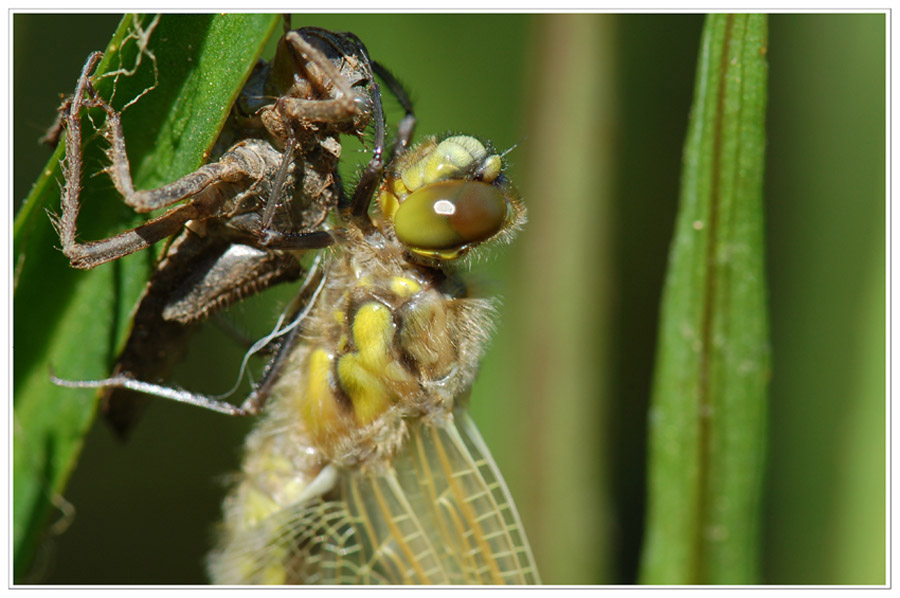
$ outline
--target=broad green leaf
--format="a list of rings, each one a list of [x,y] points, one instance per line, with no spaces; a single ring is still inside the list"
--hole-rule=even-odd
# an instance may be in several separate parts
[[[766,300],[762,188],[765,134],[767,22],[765,15],[712,15],[707,17],[700,51],[693,109],[685,147],[679,212],[664,293],[650,419],[648,518],[642,566],[642,582],[655,584],[744,584],[758,582],[758,538],[765,441],[766,400],[769,375],[769,348]]]
[[[87,272],[73,271],[58,249],[59,241],[44,210],[58,211],[60,167],[64,147],[61,142],[16,218],[14,226],[15,277],[14,282],[14,464],[13,514],[16,579],[24,574],[54,506],[61,508],[61,493],[75,463],[95,408],[95,392],[56,388],[49,382],[49,366],[66,379],[104,378],[128,329],[129,315],[152,266],[153,256],[147,251]],[[153,28],[153,17],[125,17],[112,38],[94,79],[99,93],[119,109],[139,98],[123,112],[123,125],[136,188],[153,188],[190,172],[203,163],[227,117],[230,107],[278,22],[276,15],[163,15]],[[98,137],[91,135],[91,122],[85,121],[84,137],[86,143],[79,236],[83,240],[100,239],[135,225],[139,218],[121,203],[106,176],[92,176],[106,163]],[[135,70],[117,77],[101,77],[117,69]],[[103,120],[95,113],[96,125]]]

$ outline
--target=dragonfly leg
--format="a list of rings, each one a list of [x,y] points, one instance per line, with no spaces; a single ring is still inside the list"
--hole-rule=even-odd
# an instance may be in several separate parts
[[[62,122],[66,132],[66,155],[63,161],[64,183],[61,196],[61,214],[51,218],[62,242],[62,249],[74,268],[88,269],[139,251],[178,232],[187,221],[204,219],[217,215],[222,207],[223,195],[213,193],[201,194],[207,187],[223,182],[250,184],[263,175],[268,166],[252,147],[236,147],[218,162],[206,165],[173,182],[151,190],[134,190],[121,122],[121,114],[100,97],[89,79],[103,54],[95,51],[87,60],[78,81],[74,95],[64,105],[67,109]],[[83,163],[81,141],[81,116],[82,108],[101,108],[107,115],[101,132],[109,144],[107,154],[113,162],[105,169],[124,202],[138,212],[144,213],[171,206],[184,199],[196,198],[133,229],[103,240],[81,243],[77,241],[77,220],[79,212]]]

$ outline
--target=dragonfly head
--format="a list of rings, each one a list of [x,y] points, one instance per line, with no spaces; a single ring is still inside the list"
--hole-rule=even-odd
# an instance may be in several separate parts
[[[458,259],[478,245],[497,240],[509,240],[525,221],[525,209],[512,185],[504,174],[501,156],[491,151],[479,140],[471,136],[457,135],[439,141],[431,139],[421,144],[400,158],[390,170],[380,193],[379,201],[383,215],[392,223],[397,240],[405,246],[413,256],[428,261],[446,262]]]

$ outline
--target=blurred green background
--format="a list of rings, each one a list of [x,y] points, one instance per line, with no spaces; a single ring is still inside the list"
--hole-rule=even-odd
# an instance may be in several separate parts
[[[295,15],[293,23],[353,31],[410,88],[419,118],[418,135],[451,131],[478,134],[510,152],[511,172],[529,208],[529,223],[514,245],[476,268],[503,298],[502,323],[471,397],[472,411],[516,498],[545,584],[634,583],[642,538],[646,409],[652,371],[659,299],[678,195],[679,173],[703,15],[459,15]],[[885,577],[885,16],[843,15],[773,15],[770,20],[769,146],[766,183],[769,285],[773,354],[762,582],[780,584],[882,584]],[[118,443],[100,421],[94,426],[65,496],[75,515],[63,534],[47,533],[27,581],[42,583],[204,583],[202,560],[211,538],[228,472],[235,469],[248,423],[159,400],[128,443]],[[20,203],[51,153],[35,141],[52,121],[61,94],[70,93],[87,53],[104,48],[120,17],[115,15],[14,15],[14,201]],[[211,326],[196,341],[176,381],[191,388],[219,393],[230,385],[240,348],[222,354],[223,333]],[[254,310],[269,322],[275,310],[270,301],[250,301],[228,315],[251,330]],[[29,331],[14,328],[18,348],[29,343]],[[401,112],[391,103],[386,116],[395,123]]]

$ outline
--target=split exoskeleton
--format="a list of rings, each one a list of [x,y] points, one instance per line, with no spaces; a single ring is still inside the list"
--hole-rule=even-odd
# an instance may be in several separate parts
[[[278,283],[296,280],[305,274],[298,257],[299,251],[327,246],[335,241],[323,224],[335,208],[361,221],[384,164],[384,123],[377,72],[407,111],[397,133],[402,145],[411,137],[414,121],[411,104],[401,86],[384,68],[370,59],[364,45],[355,35],[312,28],[287,31],[280,41],[272,63],[259,62],[235,105],[229,124],[216,145],[226,145],[219,159],[172,183],[150,190],[134,190],[119,114],[92,88],[91,74],[102,55],[97,52],[88,58],[73,96],[63,106],[62,124],[67,132],[61,214],[54,220],[65,253],[74,268],[91,268],[141,250],[161,240],[176,236],[157,266],[135,311],[132,331],[112,375],[154,382],[165,378],[181,356],[185,337],[196,323],[235,302]],[[82,110],[93,107],[103,109],[107,118],[100,132],[109,144],[107,172],[125,202],[139,213],[169,208],[167,212],[131,230],[100,241],[79,243],[75,237],[82,177]],[[340,135],[363,136],[369,126],[375,131],[372,155],[353,196],[344,196],[338,169],[342,149]],[[136,415],[135,404],[147,398],[120,386],[106,386],[102,396],[107,418],[118,432],[126,433]]]

